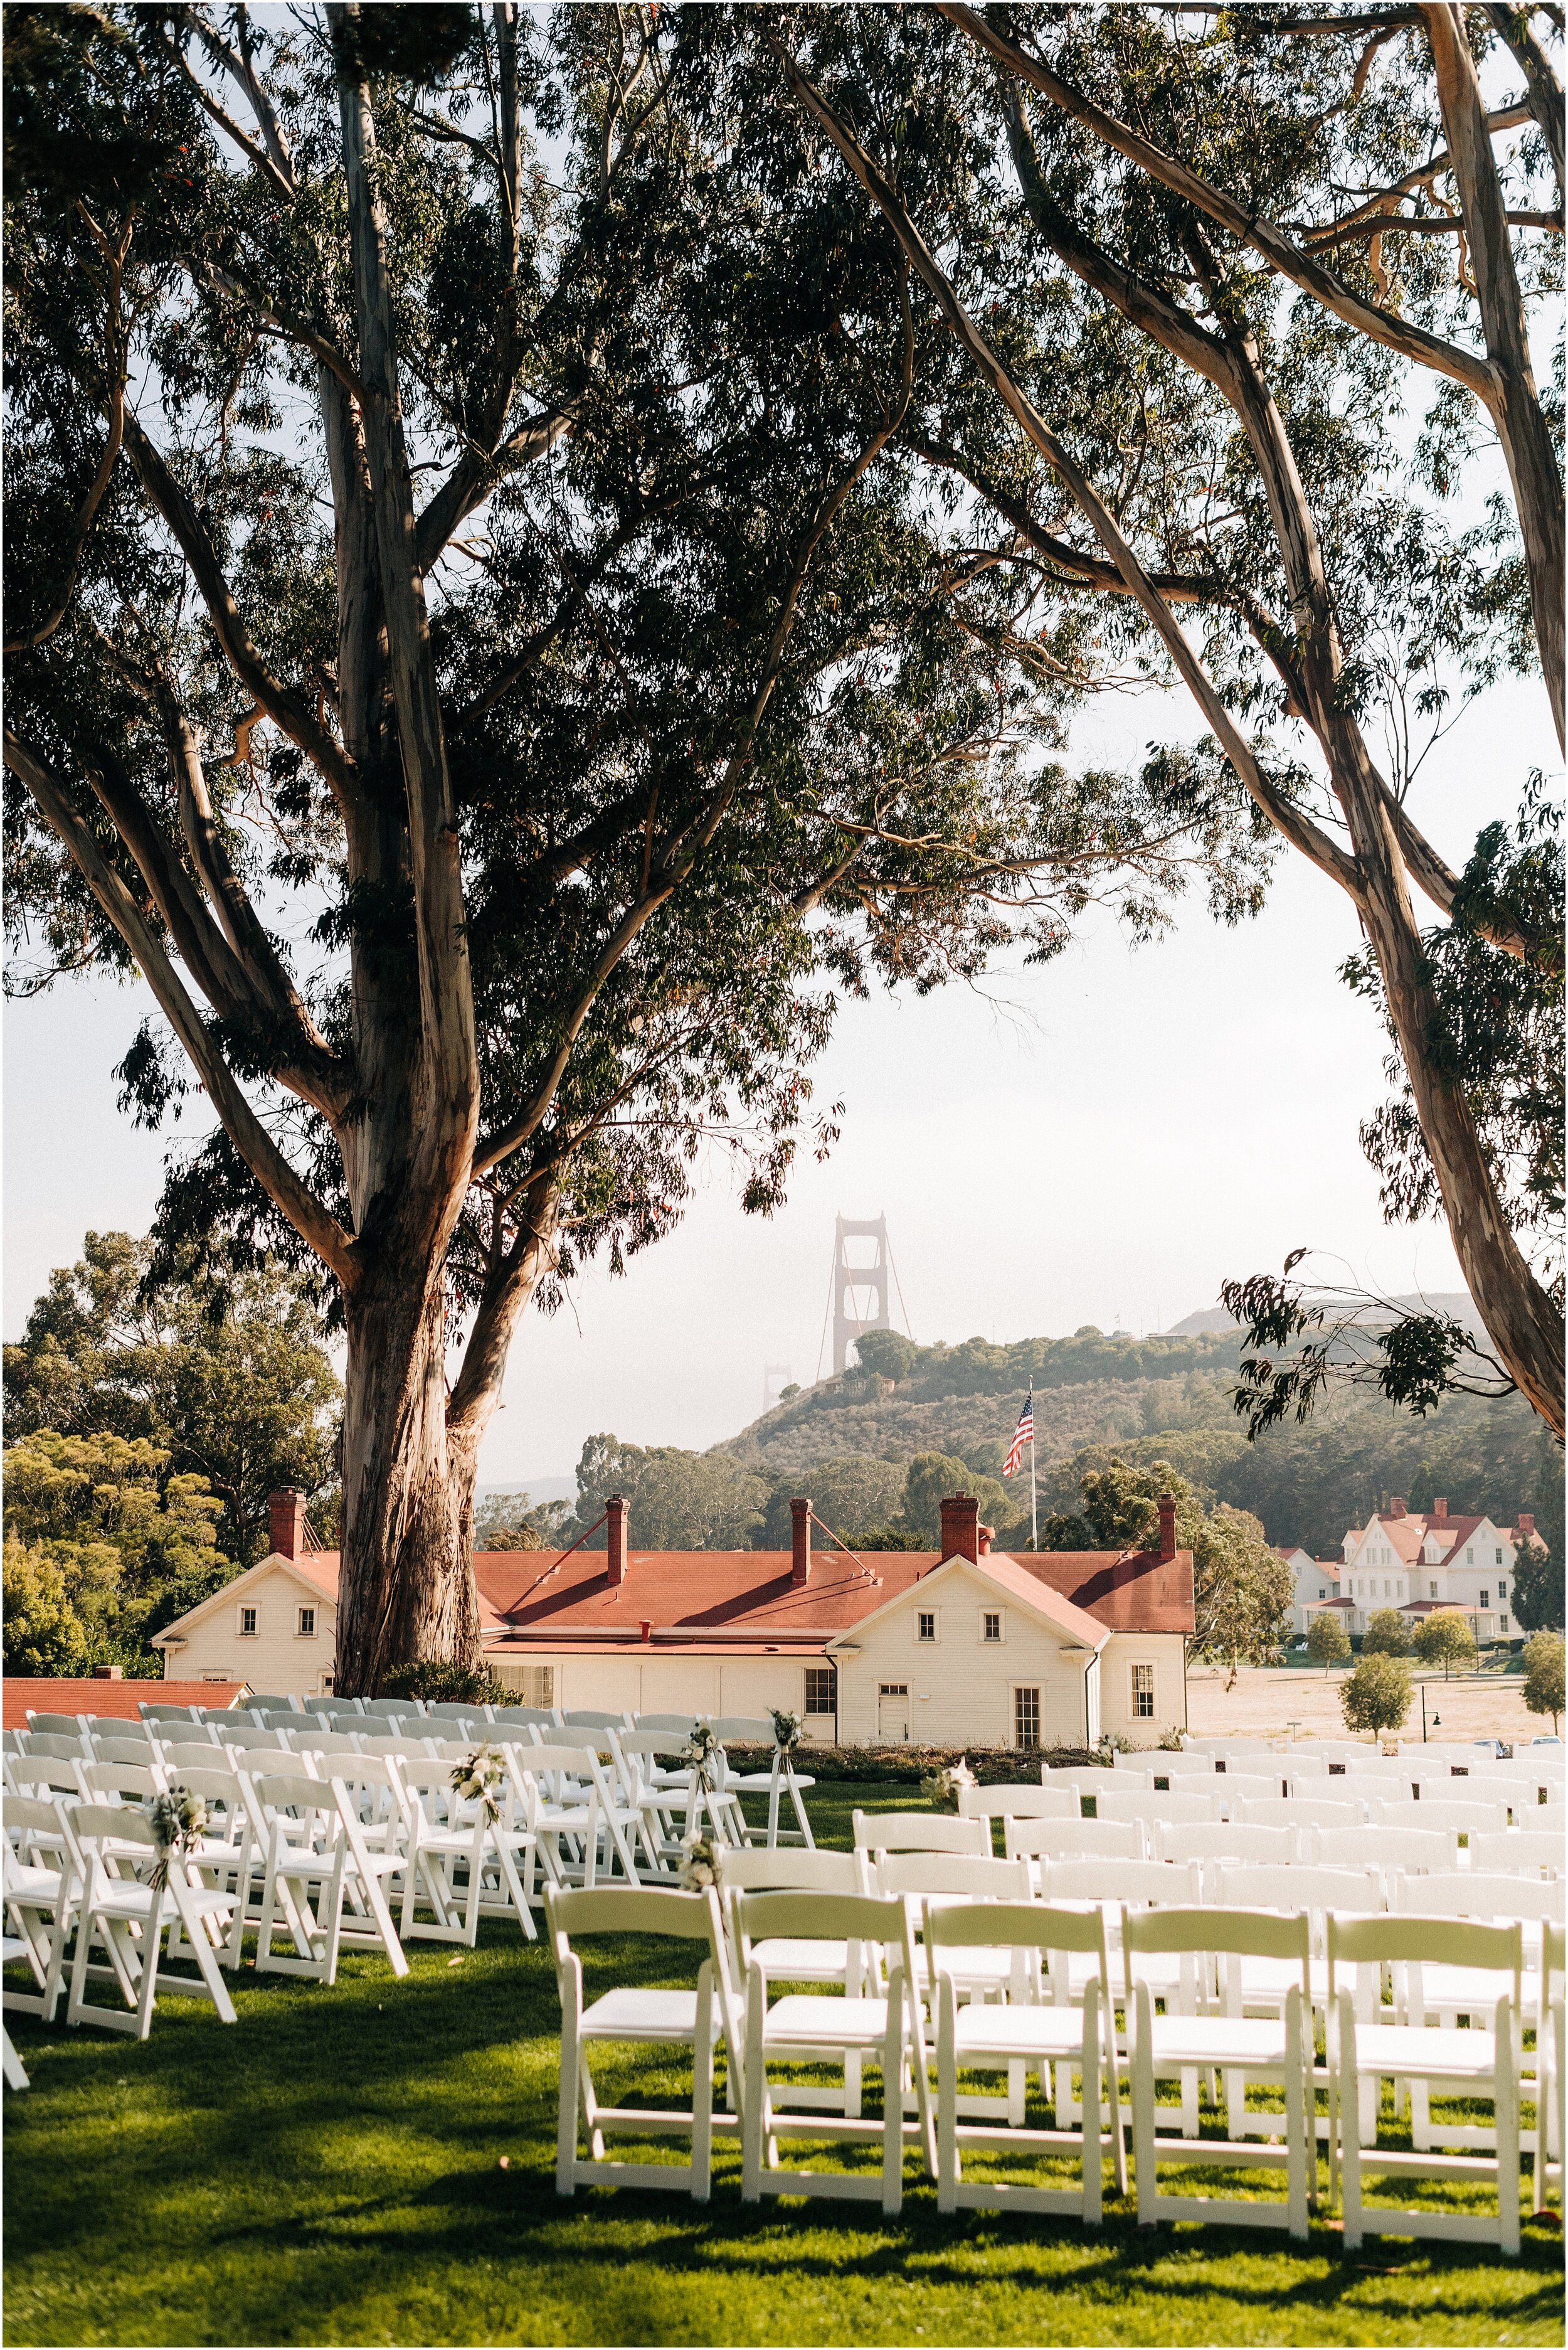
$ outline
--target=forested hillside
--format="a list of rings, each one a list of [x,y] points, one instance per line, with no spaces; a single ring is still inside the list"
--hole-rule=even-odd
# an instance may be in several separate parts
[[[1363,1391],[1334,1397],[1303,1429],[1289,1424],[1249,1444],[1231,1410],[1228,1392],[1240,1351],[1235,1330],[1150,1339],[1116,1339],[1085,1329],[1071,1338],[917,1348],[893,1333],[875,1333],[861,1344],[875,1364],[787,1397],[771,1412],[718,1448],[770,1485],[808,1479],[812,1469],[854,1454],[905,1463],[918,1452],[960,1458],[976,1476],[996,1477],[1033,1374],[1043,1510],[1075,1506],[1079,1477],[1111,1450],[1131,1463],[1165,1459],[1216,1498],[1261,1516],[1272,1541],[1337,1556],[1345,1528],[1397,1492],[1417,1510],[1443,1493],[1454,1508],[1483,1510],[1510,1522],[1520,1506],[1532,1510],[1555,1558],[1563,1559],[1562,1456],[1534,1415],[1517,1398],[1497,1404],[1455,1396],[1422,1421]]]

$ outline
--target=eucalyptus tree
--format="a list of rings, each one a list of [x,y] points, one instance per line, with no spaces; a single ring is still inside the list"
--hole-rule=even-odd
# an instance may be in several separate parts
[[[119,1073],[134,1115],[161,1122],[199,1088],[216,1128],[173,1165],[161,1214],[168,1246],[280,1251],[328,1274],[347,1341],[338,1687],[364,1691],[410,1659],[471,1658],[479,1636],[470,1561],[475,1461],[523,1307],[555,1303],[587,1253],[620,1259],[672,1227],[709,1139],[742,1154],[747,1209],[774,1205],[803,1136],[827,1148],[836,1112],[812,1109],[808,1070],[843,991],[972,974],[1004,939],[1047,956],[1096,893],[1147,930],[1195,864],[1229,916],[1256,904],[1267,855],[1220,790],[1066,773],[1049,754],[1064,700],[1091,681],[1076,615],[1020,640],[1012,582],[946,527],[899,429],[944,338],[918,315],[898,242],[851,196],[834,204],[739,137],[732,77],[670,10],[497,7],[13,9],[7,13],[9,913],[24,986],[95,963],[140,972],[159,1007]]]
[[[1560,283],[1561,140],[1539,10],[1303,10],[945,5],[927,10],[773,12],[754,40],[820,140],[893,231],[953,354],[944,396],[905,418],[905,437],[1003,525],[992,557],[1032,573],[1047,619],[1097,601],[1100,652],[1162,659],[1190,691],[1210,732],[1199,746],[1164,754],[1175,772],[1225,775],[1279,837],[1349,895],[1368,943],[1359,982],[1377,993],[1396,1042],[1403,1096],[1368,1137],[1393,1213],[1442,1207],[1466,1280],[1506,1374],[1560,1436],[1563,1428],[1560,1144],[1548,1096],[1562,1003],[1561,858],[1551,826],[1528,808],[1517,841],[1490,828],[1458,868],[1423,834],[1409,793],[1420,755],[1400,721],[1441,724],[1456,675],[1466,691],[1511,665],[1542,673],[1562,730],[1562,512],[1552,415],[1532,371],[1527,303]],[[1452,972],[1483,972],[1532,1076],[1524,1094],[1454,1021]],[[1501,446],[1511,489],[1477,529],[1449,532],[1432,496],[1467,472],[1489,425]],[[1527,90],[1488,113],[1479,92],[1493,24]],[[1466,934],[1459,954],[1421,931],[1413,889]],[[1370,738],[1380,712],[1393,715],[1394,756],[1380,763]],[[1403,402],[1430,397],[1422,430],[1403,429]]]

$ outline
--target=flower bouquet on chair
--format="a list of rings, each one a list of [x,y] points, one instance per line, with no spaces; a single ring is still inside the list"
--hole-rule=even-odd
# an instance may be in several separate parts
[[[507,1773],[505,1759],[498,1750],[486,1744],[479,1747],[462,1762],[453,1767],[451,1781],[454,1794],[460,1802],[481,1804],[488,1821],[494,1823],[499,1812],[495,1791],[505,1782]]]
[[[151,1798],[145,1807],[156,1845],[157,1856],[150,1882],[154,1890],[161,1891],[168,1887],[171,1861],[193,1851],[207,1828],[208,1815],[205,1802],[182,1785],[178,1785]]]

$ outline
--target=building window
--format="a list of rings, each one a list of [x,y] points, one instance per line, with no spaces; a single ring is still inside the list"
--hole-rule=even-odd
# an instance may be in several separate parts
[[[1490,1591],[1484,1587],[1479,1593],[1479,1605],[1484,1608],[1490,1605]]]
[[[1494,1556],[1496,1565],[1501,1566],[1503,1563],[1503,1554],[1501,1547],[1496,1549]]]
[[[1500,1631],[1505,1634],[1510,1630],[1508,1615],[1505,1611],[1500,1615],[1499,1620]]]
[[[1386,1598],[1392,1596],[1392,1584],[1386,1577],[1384,1582],[1384,1595]]]
[[[316,1619],[317,1612],[314,1607],[301,1607],[297,1613],[297,1637],[311,1638],[316,1638]]]
[[[809,1715],[836,1715],[837,1708],[837,1684],[836,1669],[830,1667],[807,1667],[805,1675],[805,1711]]]
[[[1015,1688],[1014,1695],[1015,1747],[1022,1750],[1035,1751],[1040,1747],[1041,1718],[1040,1690],[1038,1686]]]
[[[1152,1719],[1155,1711],[1154,1667],[1150,1664],[1135,1664],[1132,1668],[1132,1710],[1136,1719]]]
[[[239,1637],[255,1637],[257,1632],[257,1609],[254,1607],[242,1607],[239,1611]]]
[[[1507,1582],[1500,1580],[1497,1586],[1497,1595],[1500,1602],[1507,1598]]]
[[[1466,1565],[1469,1565],[1474,1564],[1474,1552],[1473,1548],[1467,1548],[1466,1555]]]
[[[1327,1593],[1325,1586],[1320,1586],[1318,1590],[1317,1596],[1319,1600],[1323,1600],[1326,1598]]]
[[[935,1613],[921,1611],[918,1617],[918,1638],[922,1642],[935,1642],[937,1636],[937,1618]]]
[[[983,1617],[983,1640],[988,1643],[1001,1642],[1002,1638],[1002,1618],[1000,1613],[986,1613]]]
[[[1436,1600],[1438,1596],[1438,1584],[1432,1580],[1429,1584],[1429,1598]]]

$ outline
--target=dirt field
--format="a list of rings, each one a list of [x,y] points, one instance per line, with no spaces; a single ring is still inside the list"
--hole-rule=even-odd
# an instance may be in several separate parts
[[[1342,1671],[1241,1669],[1235,1689],[1227,1693],[1223,1671],[1199,1665],[1189,1672],[1189,1729],[1193,1735],[1287,1735],[1289,1722],[1300,1723],[1299,1736],[1346,1736],[1338,1695],[1345,1675]],[[1425,1688],[1428,1734],[1446,1740],[1494,1736],[1512,1742],[1552,1732],[1551,1718],[1530,1715],[1522,1702],[1522,1677],[1480,1676],[1444,1683],[1441,1675],[1422,1675],[1401,1739],[1420,1739],[1420,1686]],[[1433,1714],[1441,1715],[1441,1729],[1433,1729]]]

